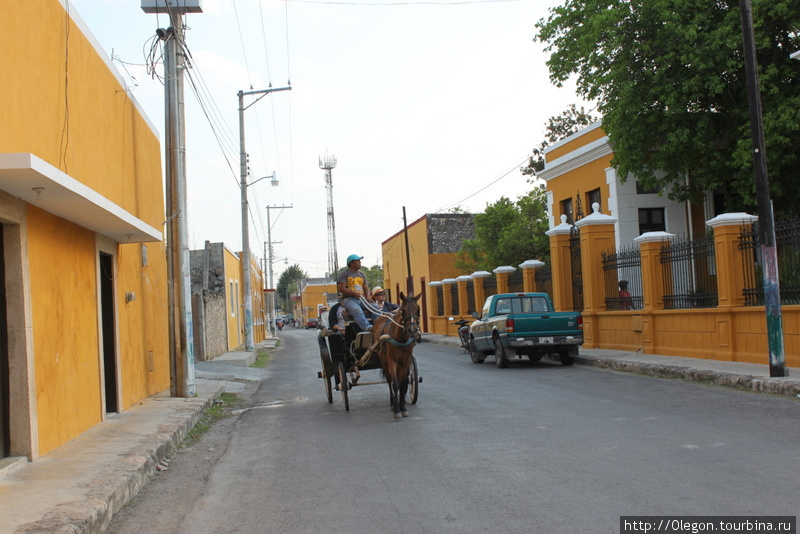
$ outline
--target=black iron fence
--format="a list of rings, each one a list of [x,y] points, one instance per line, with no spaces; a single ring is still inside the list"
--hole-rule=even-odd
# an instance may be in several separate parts
[[[681,240],[664,244],[661,249],[660,261],[663,269],[664,304],[666,309],[707,308],[716,307],[718,302],[716,274],[715,251],[713,236],[711,233],[704,237],[693,240]]]
[[[602,253],[602,263],[604,274],[605,300],[606,310],[622,310],[643,309],[643,296],[641,266],[641,254],[638,246],[608,253]]]
[[[583,312],[583,293],[582,270],[581,248],[580,233],[579,228],[573,227],[571,232],[570,239],[571,265],[573,310]]]
[[[552,269],[551,265],[546,267],[538,268],[535,273],[534,279],[536,292],[543,292],[548,294],[552,300],[553,296],[552,285]]]
[[[497,282],[496,275],[492,274],[491,276],[483,279],[483,284],[485,294],[487,297],[492,295],[497,294]],[[484,303],[478,303],[481,305]]]
[[[453,282],[450,286],[450,290],[452,306],[452,313],[454,316],[460,313],[459,307],[458,288],[458,284]]]
[[[517,270],[510,274],[508,278],[508,291],[511,293],[520,293],[524,291],[524,278],[522,270]]]
[[[775,222],[775,234],[781,304],[800,304],[800,217],[797,216]],[[741,227],[740,233],[739,248],[742,254],[745,284],[744,291],[745,306],[764,305],[763,274],[763,265],[759,237],[758,223]]]
[[[443,299],[444,290],[442,285],[436,286],[437,300],[437,315],[442,316],[444,315],[444,297]]]
[[[470,315],[476,311],[475,295],[475,291],[474,280],[469,280],[466,285],[467,295],[467,315]]]

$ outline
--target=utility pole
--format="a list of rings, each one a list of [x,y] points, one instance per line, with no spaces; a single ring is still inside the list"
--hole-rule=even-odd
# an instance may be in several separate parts
[[[240,259],[242,266],[244,305],[245,351],[254,351],[252,296],[251,281],[249,229],[248,219],[247,180],[248,174],[247,155],[245,147],[244,111],[256,103],[267,94],[278,91],[291,90],[291,86],[279,88],[273,88],[246,92],[238,91],[239,110],[240,154],[241,219],[242,231],[242,255]],[[245,107],[244,104],[244,95],[262,95]]]
[[[169,15],[171,27],[164,29],[157,29],[157,34],[165,43],[164,65],[165,73],[165,127],[166,131],[165,148],[166,249],[167,249],[171,395],[178,397],[191,397],[195,395],[195,370],[191,297],[191,280],[188,241],[184,98],[183,75],[185,63],[181,49],[184,38],[183,15],[189,12],[203,13],[199,0],[186,0],[178,6],[171,0],[142,0],[141,7],[145,13],[165,13]]]
[[[769,357],[770,377],[789,376],[785,366],[784,345],[781,317],[780,291],[773,209],[770,199],[758,71],[752,16],[751,0],[739,0],[740,15],[742,23],[742,31],[747,88],[755,175],[760,248],[763,267],[763,285],[765,302]]]
[[[333,187],[332,182],[332,169],[336,167],[337,161],[335,156],[329,156],[319,157],[319,167],[325,171],[325,181],[327,193],[327,217],[328,239],[328,268],[330,275],[335,277],[338,269],[338,259],[335,232],[335,223],[332,191]]]
[[[268,281],[269,283],[268,290],[274,290],[273,282],[273,271],[272,267],[273,261],[273,255],[272,244],[274,243],[271,238],[271,228],[270,209],[289,209],[294,206],[266,206],[267,213],[268,253]],[[268,308],[269,312],[269,316],[268,318],[270,330],[274,333],[274,320],[276,316],[275,305],[275,297],[274,291],[270,294],[272,300]]]
[[[407,293],[413,295],[413,277],[411,269],[410,249],[409,245],[408,230],[405,205],[403,208],[403,217],[404,229],[405,245],[407,268]]]

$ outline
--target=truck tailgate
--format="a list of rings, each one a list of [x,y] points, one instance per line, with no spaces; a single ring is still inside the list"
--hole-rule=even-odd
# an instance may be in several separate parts
[[[576,314],[569,312],[551,312],[538,315],[528,315],[508,316],[514,319],[514,334],[509,333],[510,338],[516,335],[549,336],[572,336],[580,332]]]

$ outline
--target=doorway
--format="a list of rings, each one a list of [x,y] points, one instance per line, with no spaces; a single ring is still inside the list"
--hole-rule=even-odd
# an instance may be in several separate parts
[[[7,313],[7,300],[5,278],[5,250],[3,236],[3,225],[0,223],[0,458],[6,458],[10,453],[10,394],[9,371],[8,330]]]
[[[100,288],[102,335],[102,346],[104,369],[105,413],[115,413],[119,411],[118,396],[115,321],[114,298],[114,281],[113,256],[101,252],[99,256],[100,270]]]

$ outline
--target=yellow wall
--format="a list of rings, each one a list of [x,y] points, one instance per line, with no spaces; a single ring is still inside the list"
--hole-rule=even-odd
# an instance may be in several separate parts
[[[168,341],[168,310],[165,299],[166,279],[165,247],[160,243],[119,245],[116,267],[118,280],[115,303],[118,320],[118,341],[122,386],[122,410],[146,397],[160,392],[169,387],[170,370]],[[125,298],[126,292],[134,292],[135,299],[127,303]],[[146,249],[146,263],[143,259],[142,246]]]
[[[315,318],[319,318],[317,311],[319,306],[328,306],[326,293],[334,295],[337,294],[337,285],[332,281],[330,284],[318,285],[306,285],[303,289],[301,297],[301,303],[303,319]]]
[[[613,155],[606,155],[547,182],[547,189],[553,194],[553,203],[552,210],[556,224],[560,223],[561,209],[561,201],[571,197],[573,204],[573,215],[577,215],[577,205],[575,201],[576,194],[580,193],[583,217],[592,213],[587,197],[587,193],[599,187],[601,196],[601,211],[608,214],[608,206],[609,190],[606,181],[605,169],[609,167]]]
[[[240,263],[239,257],[224,247],[224,269],[226,278],[225,283],[226,306],[228,322],[228,350],[232,351],[245,343],[244,333],[242,291]]]
[[[397,302],[399,298],[397,287],[406,294],[408,270],[408,263],[406,253],[406,243],[405,232],[401,231],[382,243],[382,252],[384,275],[384,288],[390,291],[392,301]],[[428,237],[427,217],[422,217],[408,226],[408,237],[414,293],[419,295],[421,288],[421,279],[425,279],[426,283],[431,281],[431,274],[429,264]]]
[[[0,153],[32,153],[77,180],[154,228],[161,228],[164,217],[160,143],[158,137],[106,63],[73,22],[59,0],[27,0],[23,2],[4,1],[0,23],[0,48],[3,52],[0,91]],[[44,454],[103,420],[102,369],[98,327],[98,238],[94,233],[29,205],[27,210],[28,246],[35,382],[36,424],[38,431],[38,454]],[[166,313],[166,264],[163,243],[146,244],[148,266],[143,265],[142,244],[111,245],[109,252],[114,256],[117,357],[120,380],[119,409],[170,386]],[[125,303],[125,292],[136,293],[136,300]]]
[[[101,421],[102,413],[98,344],[98,320],[96,306],[97,294],[94,233],[30,206],[28,214],[29,246],[29,262],[31,278],[31,304],[35,328],[34,341],[37,409],[39,422],[39,447],[41,452],[49,451]]]
[[[600,139],[606,135],[603,129],[598,127],[582,134],[578,137],[546,153],[545,158],[547,162],[550,162],[594,141]]]

